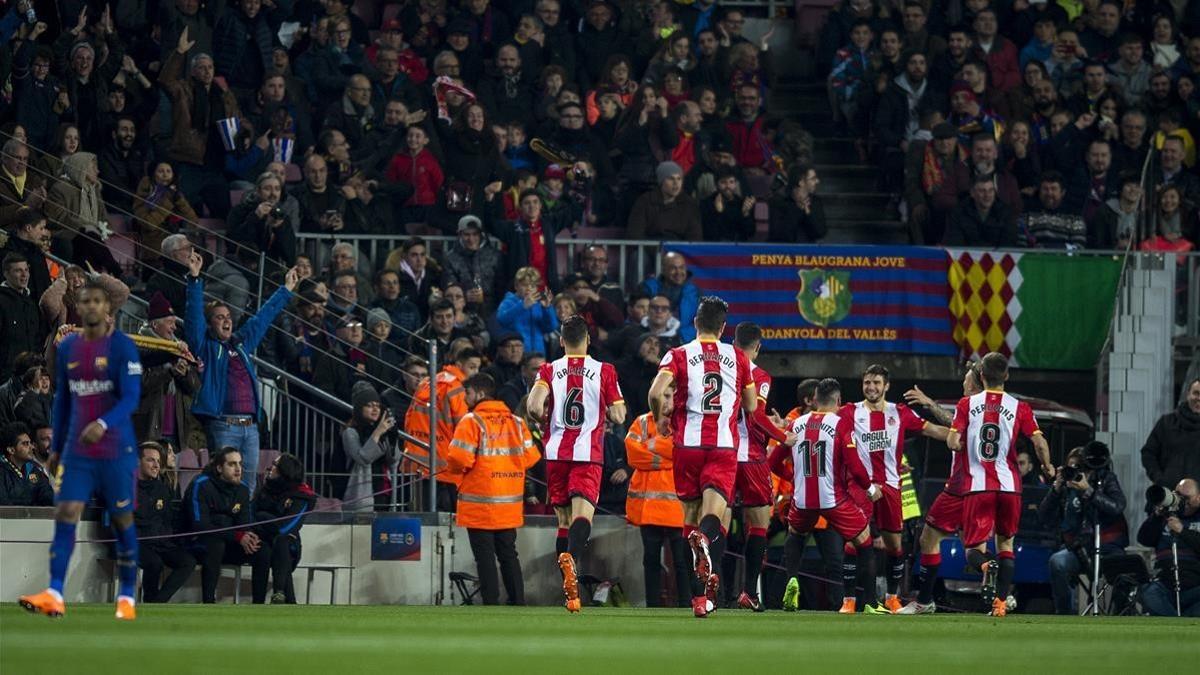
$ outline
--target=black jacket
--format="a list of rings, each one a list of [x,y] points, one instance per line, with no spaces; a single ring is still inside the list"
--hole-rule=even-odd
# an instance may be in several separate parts
[[[0,457],[0,506],[52,506],[54,502],[53,488],[48,477],[40,465],[33,461],[25,462],[23,466],[16,466],[5,457]]]
[[[1123,514],[1126,504],[1126,497],[1120,485],[1116,474],[1107,469],[1101,469],[1091,473],[1088,479],[1091,489],[1085,493],[1062,485],[1058,490],[1052,487],[1043,498],[1038,510],[1039,519],[1049,528],[1057,529],[1062,535],[1065,545],[1080,543],[1091,549],[1094,524],[1098,522],[1101,530],[1101,545],[1125,548],[1129,543],[1128,525]]]
[[[532,118],[534,91],[530,78],[521,73],[511,88],[511,96],[503,74],[498,72],[481,79],[476,90],[480,102],[488,113],[488,119],[498,123],[517,122],[527,124]]]
[[[778,197],[769,201],[769,215],[768,242],[805,243],[818,241],[825,236],[827,229],[822,198],[818,195],[811,196],[810,211],[806,214],[790,196]]]
[[[266,73],[273,71],[272,53],[274,38],[267,16],[268,9],[264,6],[252,20],[239,9],[230,7],[217,21],[213,31],[213,56],[216,74],[224,76],[229,86],[244,89],[255,89]]]
[[[41,296],[48,289],[52,282],[47,264],[45,255],[40,246],[32,242],[10,235],[6,244],[0,250],[0,261],[9,252],[19,253],[25,257],[29,264],[30,274],[29,282],[30,296],[36,302],[40,301]]]
[[[6,285],[0,285],[0,379],[7,379],[17,355],[24,351],[42,352],[45,334],[41,320],[38,304],[28,291],[21,293]]]
[[[1160,417],[1141,450],[1142,465],[1151,481],[1172,490],[1183,478],[1200,478],[1200,415],[1192,412],[1184,400],[1177,410]]]
[[[742,210],[743,198],[739,196],[723,205],[723,210],[718,213],[715,203],[717,195],[715,194],[701,203],[701,218],[704,241],[709,242],[732,241],[737,242],[750,241],[755,234],[756,226],[753,210],[747,215],[743,215]]]
[[[129,214],[133,211],[134,198],[140,181],[145,174],[145,161],[142,151],[136,145],[127,152],[116,147],[115,142],[111,142],[98,154],[99,177],[104,181],[102,195],[105,202],[121,214]]]
[[[1155,549],[1155,566],[1158,580],[1174,590],[1174,573],[1172,547],[1172,542],[1176,541],[1179,560],[1179,577],[1181,590],[1187,590],[1200,585],[1200,511],[1190,516],[1177,515],[1183,524],[1183,531],[1177,535],[1173,535],[1166,529],[1166,518],[1159,516],[1151,515],[1144,521],[1137,534],[1137,543]]]
[[[190,483],[184,497],[183,506],[185,513],[184,521],[189,532],[198,532],[229,527],[245,528],[251,521],[251,497],[248,489],[242,482],[230,483],[220,478],[214,471],[207,469]],[[244,529],[232,529],[212,534],[230,542],[237,541]]]
[[[268,258],[287,266],[294,264],[297,251],[295,232],[296,226],[285,211],[282,216],[283,223],[277,227],[271,227],[265,219],[259,218],[255,212],[260,202],[256,194],[251,194],[232,209],[227,219],[230,238],[255,250],[264,252]]]
[[[296,486],[289,486],[279,481],[269,480],[256,492],[253,503],[253,519],[261,524],[255,525],[254,530],[263,541],[269,543],[279,536],[290,536],[299,539],[299,534],[306,514],[312,511],[316,504],[317,496],[306,482]]]
[[[1017,246],[1017,231],[1008,209],[998,198],[995,202],[985,218],[981,219],[973,200],[967,199],[959,202],[950,216],[942,244],[949,246],[979,246],[992,248]]]
[[[170,535],[174,533],[179,514],[175,499],[176,495],[165,481],[159,479],[138,479],[136,509],[134,515],[139,537]],[[144,541],[143,545],[151,544],[156,545],[167,544],[173,541],[169,539]]]
[[[907,93],[893,80],[887,87],[880,100],[875,118],[873,130],[883,148],[899,148],[901,141],[906,140],[910,113],[907,100]],[[918,116],[928,111],[942,109],[946,97],[930,82],[926,87],[917,105]]]

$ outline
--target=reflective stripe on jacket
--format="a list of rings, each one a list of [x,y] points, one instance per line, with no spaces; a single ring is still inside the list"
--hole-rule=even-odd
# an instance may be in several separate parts
[[[437,427],[436,443],[437,455],[436,479],[441,482],[457,485],[461,480],[461,473],[446,471],[445,458],[451,443],[456,427],[469,412],[462,383],[466,378],[462,370],[453,365],[447,365],[436,375]],[[405,432],[427,443],[430,435],[429,416],[429,379],[425,378],[418,386],[404,421]],[[408,441],[405,445],[405,451],[409,454],[427,461],[429,454],[426,449]],[[420,473],[424,478],[429,476],[428,468],[413,462],[405,462],[403,471]]]
[[[673,475],[673,447],[671,438],[658,435],[652,414],[647,413],[635,419],[625,439],[627,463],[635,469],[630,481],[625,514],[630,523],[638,526],[651,525],[670,527],[683,527],[683,510],[676,493]]]
[[[458,477],[459,482],[456,521],[459,526],[473,529],[498,530],[520,527],[524,521],[525,471],[540,459],[540,455],[523,420],[513,414],[502,401],[487,400],[477,404],[473,412],[468,413],[456,427],[445,457],[449,473]]]

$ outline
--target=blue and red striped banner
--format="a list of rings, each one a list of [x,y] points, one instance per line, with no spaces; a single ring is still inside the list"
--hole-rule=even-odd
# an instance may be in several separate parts
[[[948,307],[947,256],[942,249],[914,247],[783,245],[669,244],[665,248],[682,254],[702,295],[718,295],[730,304],[728,331],[741,321],[754,321],[764,328],[764,347],[774,350],[913,353],[957,356],[959,350],[952,338],[952,322]]]

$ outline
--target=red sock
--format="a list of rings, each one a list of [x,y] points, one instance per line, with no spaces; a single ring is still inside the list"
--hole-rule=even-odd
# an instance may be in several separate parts
[[[766,537],[767,533],[767,529],[759,527],[749,527],[748,530],[748,536],[750,537],[759,536]]]
[[[1015,551],[1000,551],[997,555],[997,559],[1011,559],[1015,560]]]
[[[941,559],[940,552],[930,554],[922,553],[920,557],[920,562],[923,567],[934,565],[940,565]]]

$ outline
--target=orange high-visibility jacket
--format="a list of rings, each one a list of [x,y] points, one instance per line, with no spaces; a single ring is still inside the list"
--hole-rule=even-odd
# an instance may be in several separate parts
[[[448,471],[460,477],[456,521],[459,526],[473,529],[498,530],[520,527],[524,521],[524,495],[526,470],[537,462],[541,456],[524,421],[512,413],[502,401],[487,400],[477,404],[474,410],[466,415],[456,428],[446,456]]]
[[[635,469],[630,481],[626,507],[627,520],[636,526],[651,525],[682,528],[683,523],[683,509],[676,492],[673,475],[673,443],[671,437],[659,436],[652,414],[647,413],[635,419],[625,439],[625,444],[628,464]]]
[[[436,446],[438,458],[436,480],[456,485],[461,481],[461,473],[445,471],[445,457],[456,427],[469,412],[462,383],[466,376],[456,365],[446,365],[436,376],[437,427]],[[429,378],[425,378],[418,386],[404,421],[405,432],[427,443],[430,435],[429,402],[430,393]],[[412,442],[406,442],[405,451],[413,456],[428,460],[428,451]],[[429,469],[414,462],[406,462],[403,469],[408,472],[416,472],[426,478],[429,474]]]

